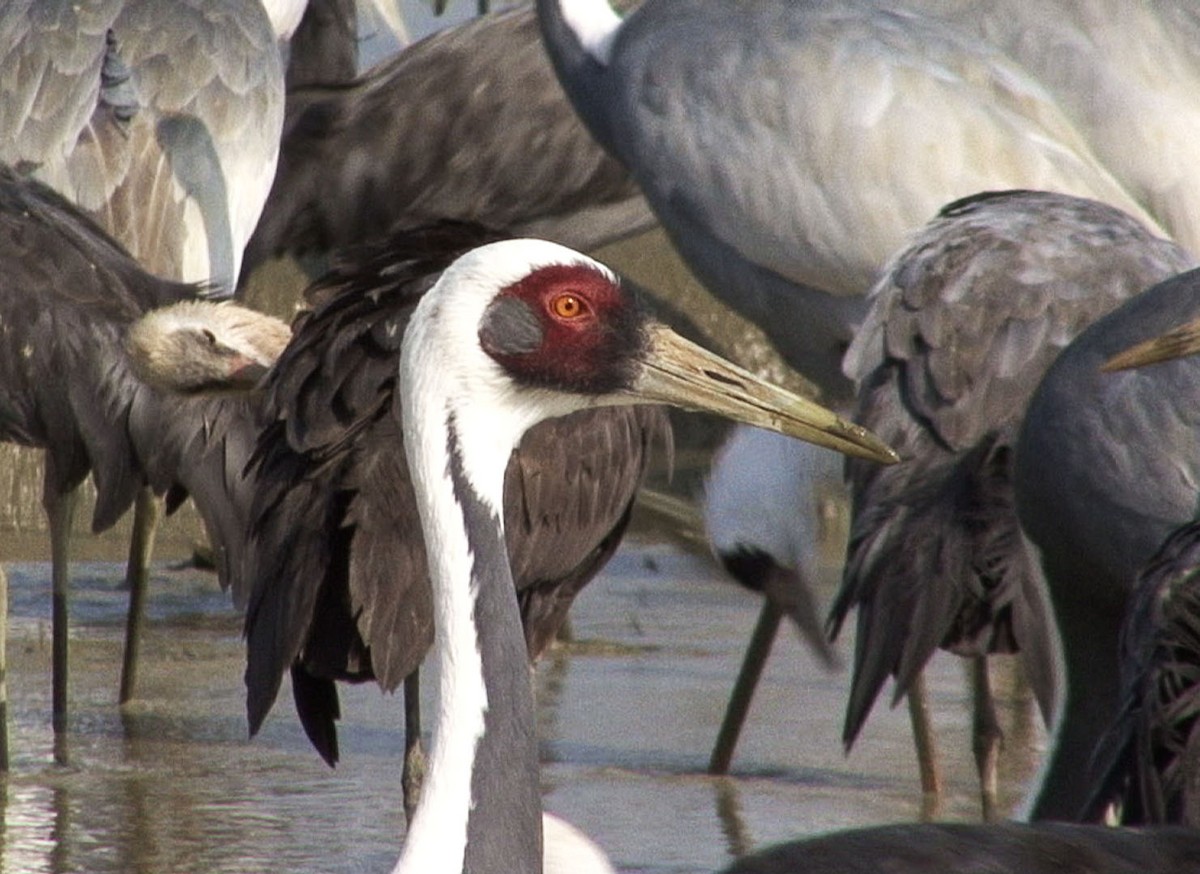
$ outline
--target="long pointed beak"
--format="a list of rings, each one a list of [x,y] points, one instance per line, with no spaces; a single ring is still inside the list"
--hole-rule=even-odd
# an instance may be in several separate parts
[[[1200,318],[1173,329],[1157,337],[1129,348],[1115,355],[1102,365],[1101,370],[1107,372],[1134,368],[1181,358],[1200,351]]]
[[[820,405],[772,385],[751,373],[684,339],[663,325],[655,324],[649,328],[650,343],[649,358],[634,387],[634,393],[640,399],[713,412],[740,422],[777,431],[849,455],[887,464],[900,461],[895,451],[866,429],[845,420]]]

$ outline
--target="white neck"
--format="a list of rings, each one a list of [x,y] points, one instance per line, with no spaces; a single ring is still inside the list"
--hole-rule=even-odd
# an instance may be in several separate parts
[[[451,399],[462,396],[463,372],[478,373],[478,361],[463,363],[472,351],[441,367],[430,359],[425,336],[440,329],[417,310],[403,345],[400,385],[406,451],[423,528],[433,591],[435,634],[434,657],[440,670],[428,771],[422,795],[395,872],[462,872],[474,855],[484,854],[490,867],[523,874],[541,869],[541,821],[532,697],[523,636],[501,529],[504,471],[511,451],[528,423],[487,403],[453,405]],[[488,598],[489,624],[481,629],[476,622],[476,604]],[[492,795],[481,798],[476,769],[486,769]],[[499,689],[490,703],[487,688]],[[447,452],[453,448],[459,454],[453,461]],[[464,518],[470,508],[473,529]]]
[[[607,0],[560,0],[563,19],[574,33],[587,53],[602,65],[607,66],[610,58],[612,43],[622,23],[621,17],[615,13]]]

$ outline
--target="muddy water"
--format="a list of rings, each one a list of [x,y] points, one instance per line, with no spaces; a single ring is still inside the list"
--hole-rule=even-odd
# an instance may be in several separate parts
[[[49,722],[48,565],[35,562],[10,564],[10,723],[14,770],[4,783],[0,865],[4,872],[348,872],[389,870],[402,836],[399,796],[401,701],[369,686],[343,690],[342,764],[330,771],[312,754],[296,722],[286,687],[261,736],[248,741],[242,712],[240,622],[209,574],[157,565],[138,701],[123,714],[115,705],[124,605],[119,562],[82,563],[75,570],[69,765],[55,766]],[[789,837],[846,826],[917,818],[921,807],[904,711],[879,707],[851,756],[843,756],[838,738],[847,676],[822,672],[790,632],[779,639],[729,779],[712,779],[703,774],[728,690],[759,606],[726,582],[707,561],[661,543],[627,543],[602,577],[585,592],[573,614],[574,641],[553,652],[538,668],[545,805],[592,833],[624,871],[710,872],[739,852]],[[940,818],[977,818],[967,732],[967,687],[960,662],[941,656],[934,663],[930,682],[949,789]],[[1003,802],[1009,809],[1019,799],[1044,741],[1027,694],[1004,667],[997,671],[1007,740],[1002,773]]]

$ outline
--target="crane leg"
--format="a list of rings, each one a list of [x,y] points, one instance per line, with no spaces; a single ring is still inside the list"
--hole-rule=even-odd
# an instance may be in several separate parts
[[[998,758],[1003,735],[996,713],[986,656],[972,657],[973,703],[973,750],[979,777],[983,821],[988,822],[995,821],[998,815]]]
[[[158,502],[149,488],[141,488],[136,498],[126,576],[126,584],[129,591],[129,603],[127,616],[125,644],[119,694],[119,704],[124,705],[133,698],[136,682],[138,653],[145,611],[145,602],[149,576],[149,566],[159,519]]]
[[[782,618],[782,610],[769,599],[764,599],[763,607],[747,648],[710,760],[708,772],[715,775],[727,774],[753,695],[774,641]]]
[[[406,821],[410,824],[418,806],[426,767],[425,756],[421,736],[419,668],[406,677],[404,684],[406,744],[402,776],[402,788]]]
[[[906,694],[917,759],[922,791],[921,821],[930,821],[938,815],[942,798],[942,781],[935,734],[933,728],[927,687],[923,670],[916,674]]]
[[[0,567],[0,772],[8,772],[10,763],[8,737],[7,690],[7,661],[6,657],[8,605],[8,583],[3,567]]]
[[[69,545],[78,493],[77,487],[63,494],[54,494],[51,488],[44,490],[43,503],[49,522],[51,545],[52,583],[52,726],[54,734],[54,758],[57,763],[65,764],[67,760],[65,737],[67,725],[68,665]],[[48,463],[46,481],[51,479]]]

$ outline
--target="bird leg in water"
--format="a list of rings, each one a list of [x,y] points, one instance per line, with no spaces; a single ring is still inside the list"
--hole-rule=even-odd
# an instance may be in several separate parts
[[[43,495],[43,504],[50,528],[52,575],[52,725],[55,738],[54,758],[57,764],[67,764],[65,737],[67,723],[68,667],[69,561],[70,541],[78,494],[78,487],[64,494],[58,494],[50,484],[54,482],[53,464],[47,457]]]
[[[998,817],[998,758],[1003,736],[996,713],[994,697],[992,693],[986,655],[972,657],[971,664],[973,695],[973,748],[979,778],[983,821],[994,822]]]
[[[7,772],[9,768],[9,758],[7,704],[7,661],[6,656],[8,609],[8,588],[7,577],[2,566],[0,566],[0,772]]]
[[[941,806],[943,782],[938,761],[937,746],[932,724],[927,685],[923,669],[916,674],[906,693],[922,790],[921,821],[932,821],[938,815]]]
[[[123,706],[133,698],[137,674],[137,664],[149,574],[149,567],[159,520],[158,501],[148,487],[142,487],[137,493],[126,574],[126,585],[129,591],[125,644],[118,702]]]
[[[755,690],[778,630],[782,617],[782,610],[773,600],[765,598],[761,612],[745,654],[710,760],[708,772],[714,775],[728,774],[733,754]]]
[[[404,685],[405,707],[405,754],[401,781],[406,822],[410,824],[418,806],[426,769],[426,760],[421,737],[419,667],[405,678]]]

